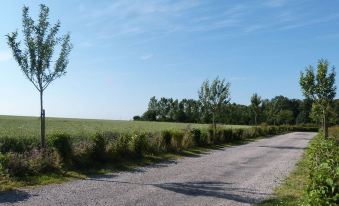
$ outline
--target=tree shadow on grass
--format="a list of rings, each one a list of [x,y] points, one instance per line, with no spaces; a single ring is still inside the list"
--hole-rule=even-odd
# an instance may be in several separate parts
[[[0,192],[0,204],[5,203],[14,203],[27,200],[31,197],[31,196],[32,195],[27,192],[19,190],[12,190],[14,191],[4,192]]]

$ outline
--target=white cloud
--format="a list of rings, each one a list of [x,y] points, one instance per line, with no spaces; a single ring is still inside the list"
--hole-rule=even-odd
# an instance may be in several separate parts
[[[142,60],[148,60],[152,58],[153,56],[153,54],[147,54],[143,55],[139,58]]]
[[[2,61],[6,61],[11,59],[12,58],[12,54],[8,51],[0,51],[0,63]]]

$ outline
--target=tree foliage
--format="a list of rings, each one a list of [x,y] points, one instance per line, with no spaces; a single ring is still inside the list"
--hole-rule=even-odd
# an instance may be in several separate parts
[[[300,85],[304,96],[309,99],[312,99],[318,108],[318,109],[322,114],[322,119],[324,134],[326,138],[328,135],[328,116],[331,105],[336,94],[335,75],[336,75],[334,66],[330,72],[329,69],[329,65],[328,61],[324,59],[320,59],[317,66],[316,75],[314,69],[311,65],[307,67],[305,72],[301,72],[300,79]]]
[[[256,94],[255,92],[251,98],[251,108],[254,114],[254,122],[256,126],[257,124],[257,118],[260,111],[260,104],[262,103],[261,98],[257,93]]]
[[[40,7],[40,13],[38,22],[35,24],[34,20],[29,15],[29,7],[23,7],[23,30],[22,30],[24,37],[24,48],[21,47],[21,41],[18,40],[18,32],[16,31],[7,35],[8,44],[12,50],[14,58],[18,63],[25,76],[30,80],[38,91],[42,92],[47,88],[52,81],[66,74],[66,68],[69,62],[68,57],[72,47],[69,33],[61,37],[56,36],[60,28],[60,24],[59,20],[55,25],[51,26],[48,20],[49,8],[42,4]],[[61,49],[52,70],[50,67],[55,48],[55,47],[60,45]]]

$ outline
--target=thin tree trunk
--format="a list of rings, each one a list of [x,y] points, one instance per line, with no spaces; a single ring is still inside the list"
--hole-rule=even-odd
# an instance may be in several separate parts
[[[40,105],[41,111],[40,115],[41,131],[41,147],[44,148],[46,147],[45,140],[45,110],[43,108],[43,91],[40,91]]]
[[[257,115],[255,113],[255,126],[257,126]]]
[[[324,137],[327,138],[328,136],[328,129],[327,116],[325,110],[323,112],[323,127]]]
[[[213,137],[215,140],[216,132],[216,128],[215,119],[215,115],[213,112],[212,116],[213,128]]]

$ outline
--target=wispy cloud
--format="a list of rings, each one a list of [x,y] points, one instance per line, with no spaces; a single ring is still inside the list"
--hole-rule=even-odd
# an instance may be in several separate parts
[[[339,14],[331,14],[333,15],[328,15],[324,17],[320,18],[313,19],[302,21],[295,22],[281,27],[280,30],[285,30],[298,28],[302,27],[309,26],[317,24],[324,23],[339,19]]]
[[[264,5],[271,7],[280,7],[284,6],[287,2],[287,0],[266,0],[268,1],[264,1]]]
[[[144,60],[148,60],[152,58],[153,58],[153,54],[145,54],[144,56],[143,54],[140,58],[140,59],[146,61]]]
[[[0,51],[0,62],[10,60],[12,57],[11,53],[8,51]]]
[[[234,36],[247,35],[257,32],[267,32],[289,30],[335,20],[337,18],[336,14],[314,15],[313,8],[304,0],[293,1],[289,0],[255,0],[244,3],[224,4],[218,1],[188,0],[183,1],[177,0],[166,0],[162,1],[152,0],[143,1],[133,0],[118,0],[109,2],[101,2],[95,5],[83,3],[79,6],[78,10],[82,15],[88,28],[97,30],[94,38],[104,41],[119,38],[129,38],[129,46],[145,44],[149,42],[168,37],[172,35],[184,35],[189,36],[201,33],[216,32],[212,35],[200,35],[199,38],[208,38],[211,36],[216,36],[225,38]],[[217,7],[214,5],[218,3]]]

